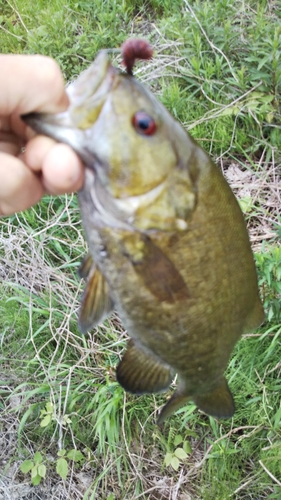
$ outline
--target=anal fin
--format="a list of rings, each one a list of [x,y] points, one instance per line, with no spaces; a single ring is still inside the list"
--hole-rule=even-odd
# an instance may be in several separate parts
[[[151,393],[160,392],[166,389],[170,385],[172,378],[169,367],[160,363],[157,359],[143,351],[142,349],[136,346],[131,339],[128,343],[128,347],[122,359],[117,367],[116,374],[117,380],[126,391],[136,394]]]
[[[86,333],[90,328],[99,323],[110,313],[113,308],[113,303],[109,291],[109,287],[103,275],[94,263],[91,256],[87,256],[84,260],[80,269],[80,273],[83,277],[87,277],[87,281],[85,289],[82,296],[81,305],[78,322],[81,333]]]

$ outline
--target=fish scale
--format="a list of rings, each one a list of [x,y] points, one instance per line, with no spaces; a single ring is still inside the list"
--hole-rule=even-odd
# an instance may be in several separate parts
[[[81,275],[88,278],[81,306],[79,325],[82,332],[99,323],[114,309],[118,311],[121,321],[131,337],[124,355],[117,368],[117,380],[126,390],[136,394],[160,392],[168,388],[174,374],[178,372],[178,387],[159,415],[159,424],[187,401],[193,400],[200,409],[210,415],[221,418],[231,417],[234,412],[234,403],[224,375],[233,347],[242,334],[255,328],[263,321],[263,308],[259,297],[255,267],[247,230],[239,205],[222,174],[210,158],[171,115],[152,93],[132,76],[135,58],[151,54],[146,43],[134,45],[132,41],[124,47],[124,59],[129,75],[112,66],[107,51],[102,51],[91,66],[67,88],[70,100],[69,110],[57,115],[33,113],[22,118],[36,131],[68,144],[78,153],[86,167],[84,187],[78,194],[83,224],[90,254],[82,266]]]

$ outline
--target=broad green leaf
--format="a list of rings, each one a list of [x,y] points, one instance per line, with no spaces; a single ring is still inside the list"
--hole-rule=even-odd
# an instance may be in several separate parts
[[[64,449],[60,449],[62,450],[58,451],[57,455],[60,457],[61,457],[65,456],[66,452],[66,450]]]
[[[182,436],[178,434],[178,435],[175,436],[174,441],[174,445],[177,446],[179,445],[177,444],[180,444],[183,440]]]
[[[222,110],[220,114],[222,116],[230,116],[234,115],[236,116],[240,111],[240,107],[236,105],[232,105],[234,106],[230,106]]]
[[[38,474],[38,466],[34,466],[31,470],[31,477],[32,479],[36,477]]]
[[[42,478],[41,477],[39,474],[37,474],[32,478],[31,482],[33,486],[34,485],[35,486],[40,484]]]
[[[196,434],[197,433],[191,430],[187,430],[185,433],[186,436],[192,436],[190,437],[198,438],[198,435]]]
[[[47,27],[43,25],[39,26],[40,27],[35,28],[28,33],[28,34],[31,38],[32,36],[43,37],[48,36],[49,33]]]
[[[173,456],[171,460],[171,461],[170,465],[172,466],[174,470],[178,470],[180,464],[179,459],[175,456]]]
[[[166,453],[164,460],[165,465],[169,466],[171,463],[172,457],[173,459],[173,454],[171,453]]]
[[[177,448],[174,453],[175,456],[181,460],[183,460],[187,458],[187,453],[182,449],[184,448]]]
[[[78,462],[84,459],[84,456],[79,450],[73,449],[67,453],[67,458],[74,461],[74,462]]]
[[[63,459],[62,457],[57,460],[56,471],[60,476],[61,478],[65,480],[67,476],[68,470],[68,466],[67,462],[64,457]]]
[[[42,462],[43,458],[40,452],[36,452],[34,456],[34,460],[35,464],[40,464]]]
[[[47,402],[46,405],[46,411],[50,413],[53,413],[54,407],[53,403],[49,402]]]
[[[47,427],[50,423],[52,419],[52,416],[49,414],[47,414],[40,423],[40,426],[43,427]]]
[[[274,99],[276,97],[272,94],[268,95],[263,95],[260,100],[262,101],[260,102],[267,103],[271,103]]]
[[[281,408],[279,408],[275,415],[274,420],[274,428],[277,429],[280,427],[281,419]]]
[[[192,452],[192,448],[190,443],[187,441],[186,440],[183,444],[183,450],[188,454],[190,454]]]
[[[269,123],[272,123],[274,119],[274,112],[271,112],[267,113],[266,117],[266,121]]]
[[[239,199],[238,200],[241,210],[245,213],[247,213],[251,211],[253,207],[253,201],[251,196],[244,196],[243,198]]]
[[[44,478],[46,475],[46,466],[43,464],[42,464],[38,466],[38,474],[42,477],[40,478]]]
[[[34,462],[33,461],[29,459],[30,460],[26,460],[21,464],[20,468],[21,472],[26,473],[27,473],[33,468],[34,464]]]

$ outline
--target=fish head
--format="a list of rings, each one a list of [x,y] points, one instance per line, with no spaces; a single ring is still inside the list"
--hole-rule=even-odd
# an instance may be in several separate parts
[[[93,64],[66,88],[71,103],[65,112],[57,114],[33,113],[23,116],[24,121],[38,132],[70,145],[77,153],[88,168],[93,171],[99,185],[113,199],[125,199],[147,194],[166,187],[166,182],[176,168],[179,176],[173,197],[178,200],[177,192],[182,190],[182,182],[186,183],[184,188],[186,193],[194,191],[194,180],[200,159],[194,152],[196,147],[192,139],[172,117],[166,109],[147,88],[131,75],[121,71],[112,65],[107,51],[103,50],[97,56]],[[185,196],[183,202],[187,207],[190,201]],[[207,156],[200,149],[199,156]],[[194,200],[193,194],[191,203],[193,206]]]

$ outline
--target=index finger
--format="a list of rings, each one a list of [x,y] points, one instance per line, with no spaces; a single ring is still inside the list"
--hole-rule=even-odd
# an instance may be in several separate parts
[[[0,55],[1,78],[0,79],[0,115],[22,114],[37,111],[53,113],[62,111],[66,109],[69,101],[65,89],[63,77],[58,64],[52,59],[46,56],[34,55]]]

